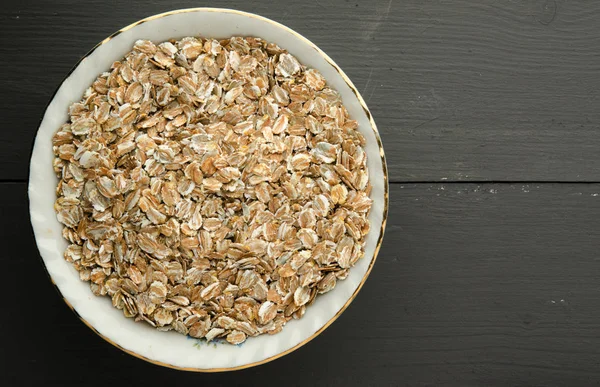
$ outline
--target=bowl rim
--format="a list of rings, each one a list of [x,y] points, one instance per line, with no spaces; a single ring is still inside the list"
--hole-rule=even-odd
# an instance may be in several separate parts
[[[182,367],[152,359],[125,348],[102,334],[79,314],[72,305],[64,296],[49,272],[38,248],[38,254],[47,275],[55,289],[68,307],[84,324],[105,341],[126,353],[140,359],[153,364],[177,370],[207,373],[231,371],[240,370],[264,364],[285,356],[303,346],[315,338],[331,325],[347,308],[356,297],[366,281],[374,265],[381,247],[388,217],[389,197],[389,180],[385,154],[379,132],[372,116],[364,100],[356,87],[345,73],[327,54],[311,41],[296,31],[280,23],[265,17],[249,12],[225,8],[205,7],[193,7],[173,10],[157,14],[141,19],[118,30],[102,40],[77,61],[64,77],[51,96],[45,107],[43,116],[40,120],[40,125],[44,118],[49,106],[64,83],[78,67],[84,59],[88,57],[98,48],[120,34],[146,22],[176,14],[184,13],[205,12],[228,13],[256,19],[273,25],[293,35],[315,50],[324,60],[336,70],[354,94],[367,117],[377,142],[382,165],[384,197],[382,221],[372,259],[363,277],[355,290],[334,316],[310,336],[289,349],[259,361],[254,362],[235,367],[209,368],[204,369],[192,367]],[[31,221],[31,198],[29,194],[29,186],[31,182],[31,168],[28,172],[28,199],[30,203],[30,223]],[[37,135],[37,130],[31,145],[30,169]]]

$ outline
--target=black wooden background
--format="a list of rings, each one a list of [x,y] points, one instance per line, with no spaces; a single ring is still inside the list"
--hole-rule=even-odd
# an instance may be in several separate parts
[[[358,0],[248,1],[19,1],[4,2],[0,10],[0,195],[2,263],[0,267],[0,380],[2,385],[195,385],[311,385],[336,386],[365,385],[472,385],[497,386],[536,385],[590,385],[600,381],[600,2],[556,0],[528,1]],[[76,318],[53,289],[40,263],[29,223],[26,184],[31,144],[48,100],[74,63],[99,41],[121,27],[155,13],[196,6],[226,7],[254,12],[288,25],[320,46],[345,70],[364,96],[378,124],[387,154],[391,181],[390,219],[378,262],[361,293],[340,319],[311,343],[274,362],[247,370],[220,374],[194,374],[157,367],[123,353],[95,335]]]

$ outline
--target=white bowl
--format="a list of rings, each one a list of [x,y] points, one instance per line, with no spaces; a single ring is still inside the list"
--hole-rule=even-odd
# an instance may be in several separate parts
[[[179,10],[157,15],[141,20],[118,31],[100,43],[81,60],[60,86],[47,108],[36,137],[30,164],[29,193],[31,220],[38,248],[49,275],[67,303],[85,324],[110,343],[133,355],[153,363],[173,368],[196,371],[219,371],[239,369],[264,363],[289,353],[314,338],[334,321],[357,295],[374,264],[382,239],[387,216],[388,196],[387,172],[382,144],[372,117],[357,89],[339,67],[322,51],[308,40],[285,26],[260,16],[233,10],[208,8]],[[307,66],[319,70],[330,85],[340,93],[351,117],[359,121],[359,129],[367,141],[366,150],[374,203],[370,215],[371,229],[366,242],[366,254],[351,270],[347,279],[339,282],[333,291],[318,297],[302,319],[290,321],[279,334],[250,338],[243,345],[210,344],[172,332],[160,332],[146,324],[125,318],[121,312],[113,307],[108,297],[97,297],[92,294],[88,283],[81,281],[75,269],[63,259],[63,252],[67,245],[61,236],[62,225],[57,221],[53,208],[57,180],[53,172],[51,139],[56,130],[68,119],[68,106],[80,99],[86,89],[100,73],[108,70],[112,62],[124,56],[138,39],[147,39],[157,42],[193,35],[218,38],[234,36],[256,36],[275,43],[288,50]]]

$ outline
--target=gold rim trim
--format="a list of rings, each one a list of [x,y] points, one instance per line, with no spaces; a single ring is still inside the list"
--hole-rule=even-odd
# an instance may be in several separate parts
[[[356,297],[366,281],[373,267],[381,247],[388,216],[389,190],[387,165],[381,139],[378,130],[370,112],[364,100],[350,79],[328,55],[308,39],[286,26],[267,18],[251,13],[229,9],[213,8],[187,8],[158,14],[142,19],[123,28],[112,34],[91,49],[86,55],[81,58],[65,78],[61,84],[65,81],[84,59],[88,57],[99,47],[118,35],[135,27],[140,24],[157,19],[176,14],[198,12],[213,12],[228,13],[256,19],[272,24],[288,32],[303,41],[318,52],[338,73],[356,96],[370,123],[376,139],[381,159],[384,178],[384,205],[382,223],[379,235],[372,259],[366,272],[358,286],[351,296],[332,318],[320,328],[311,336],[287,350],[263,360],[235,367],[215,368],[204,369],[191,367],[181,367],[148,358],[121,346],[99,332],[77,312],[66,298],[62,294],[49,274],[50,280],[62,297],[65,303],[86,326],[106,341],[119,349],[133,356],[153,364],[179,370],[198,372],[219,372],[240,370],[264,364],[282,357],[292,352],[306,344],[316,337],[331,325],[345,310]]]

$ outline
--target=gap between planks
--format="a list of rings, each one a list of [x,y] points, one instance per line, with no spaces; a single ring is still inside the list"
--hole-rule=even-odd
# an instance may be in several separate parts
[[[404,181],[390,181],[389,185],[406,184],[480,184],[478,185],[487,184],[524,184],[522,185],[531,184],[581,184],[579,185],[588,184],[598,184],[600,181],[588,181],[552,180],[430,180],[432,181],[425,180],[421,181],[417,180],[408,180]]]
[[[389,185],[410,184],[477,184],[481,185],[486,184],[542,184],[572,184],[576,185],[595,184],[600,183],[600,181],[580,181],[560,180],[556,181],[540,180],[421,180],[408,180],[404,181],[390,181]],[[0,179],[0,184],[28,184],[28,179]]]

